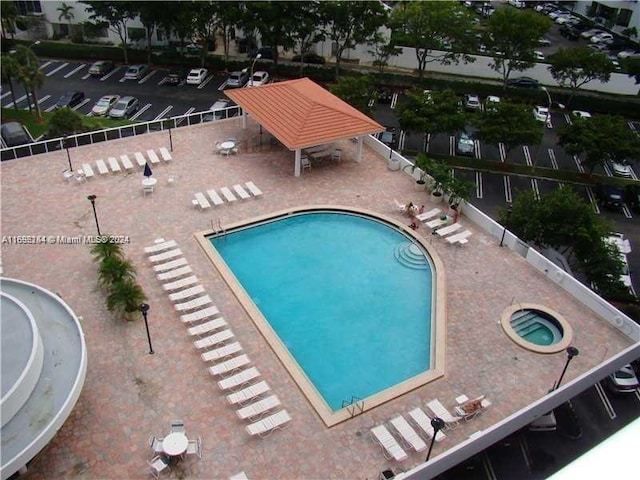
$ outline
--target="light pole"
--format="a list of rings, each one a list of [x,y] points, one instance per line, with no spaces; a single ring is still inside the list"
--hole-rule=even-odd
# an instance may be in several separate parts
[[[147,336],[149,345],[149,354],[154,354],[154,351],[152,347],[151,339],[148,325],[147,314],[150,308],[150,307],[147,303],[142,303],[139,308],[143,316]]]
[[[70,154],[68,146],[68,138],[66,134],[63,138],[63,144],[66,151],[67,156],[68,160],[69,168],[70,172],[73,172],[73,168],[72,163],[70,158]]]
[[[558,389],[565,374],[571,360],[575,357],[579,355],[579,350],[573,346],[569,346],[566,350],[567,355],[567,359],[564,367],[559,379],[554,385],[551,390],[552,391]]]
[[[550,93],[546,87],[542,86],[541,89],[546,93],[548,100],[548,107],[546,119],[545,123],[548,128],[549,128],[550,118],[550,113],[552,104],[552,100],[550,94]]]
[[[87,196],[87,199],[91,202],[95,219],[97,231],[99,236],[101,236],[98,219],[95,205],[96,195],[91,195]]]
[[[431,454],[435,439],[439,431],[443,429],[445,425],[445,421],[438,417],[434,417],[430,422],[432,427],[434,431],[431,440],[427,456],[425,462],[428,462]]]
[[[250,85],[252,88],[253,84],[253,76],[254,68],[256,61],[262,57],[263,56],[259,53],[258,53],[252,63],[250,70]]]
[[[503,231],[500,243],[501,248],[504,244],[504,240],[506,233],[508,225],[512,212],[513,209],[512,204],[508,204],[507,207],[507,211],[506,215],[505,224],[503,227]]]

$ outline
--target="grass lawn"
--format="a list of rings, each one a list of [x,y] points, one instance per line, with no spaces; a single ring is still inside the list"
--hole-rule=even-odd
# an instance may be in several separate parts
[[[54,112],[42,112],[42,119],[36,119],[35,114],[31,113],[27,110],[18,110],[7,108],[2,108],[1,111],[2,122],[17,121],[24,125],[35,139],[39,138],[42,135],[48,130],[48,123]],[[83,122],[88,131],[97,130],[136,123],[128,120],[115,120],[110,118],[96,117],[87,117],[83,116]]]

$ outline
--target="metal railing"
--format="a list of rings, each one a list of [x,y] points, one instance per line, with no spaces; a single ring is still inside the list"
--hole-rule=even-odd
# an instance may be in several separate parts
[[[169,130],[209,122],[227,119],[240,115],[241,111],[239,105],[213,111],[210,110],[129,125],[81,133],[53,139],[43,140],[28,144],[0,149],[0,159],[4,161],[57,151],[66,148],[73,148],[87,145],[160,131]]]

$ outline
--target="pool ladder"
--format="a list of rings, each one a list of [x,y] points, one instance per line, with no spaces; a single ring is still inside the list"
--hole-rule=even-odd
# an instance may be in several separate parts
[[[351,418],[355,416],[364,412],[364,401],[358,397],[352,396],[350,401],[344,400],[342,402],[342,408],[346,408],[349,413]]]
[[[214,224],[214,220],[211,220],[211,230],[213,231],[214,235],[219,235],[223,236],[226,234],[226,230],[224,228],[222,224],[221,218],[217,218]]]

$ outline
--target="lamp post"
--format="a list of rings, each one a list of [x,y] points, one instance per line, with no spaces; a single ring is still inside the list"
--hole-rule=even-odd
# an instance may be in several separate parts
[[[95,205],[96,195],[91,195],[87,196],[87,199],[91,202],[93,210],[97,231],[99,236],[101,235],[99,225],[96,209]]]
[[[508,224],[512,213],[513,207],[512,209],[512,204],[508,204],[507,209],[507,213],[504,228],[503,226],[503,231],[500,243],[501,248],[503,246]]]
[[[147,303],[142,303],[139,308],[143,316],[147,336],[149,345],[149,354],[154,354],[154,351],[152,347],[151,339],[148,325],[147,314],[150,308],[150,307]]]
[[[445,425],[445,421],[438,417],[434,417],[430,422],[432,427],[434,431],[431,440],[427,456],[425,462],[428,462],[431,454],[435,439],[439,431],[443,429]]]
[[[579,355],[579,350],[573,346],[569,346],[566,350],[567,355],[567,359],[564,367],[559,379],[554,385],[551,391],[558,389],[565,374],[571,360],[575,357]]]
[[[263,56],[259,53],[258,53],[252,63],[250,70],[250,85],[252,88],[253,84],[253,77],[255,62]]]
[[[70,158],[70,154],[68,146],[68,138],[66,134],[63,138],[63,144],[66,151],[67,156],[68,160],[69,168],[70,172],[73,172],[73,168],[72,163]]]
[[[170,118],[169,123],[168,129],[169,133],[170,147],[171,152],[173,152],[172,134],[171,126],[171,122],[172,120]]]
[[[546,93],[548,100],[548,107],[546,119],[545,123],[548,128],[549,128],[550,118],[550,112],[552,103],[552,99],[551,98],[550,93],[546,87],[542,86],[541,89]]]

